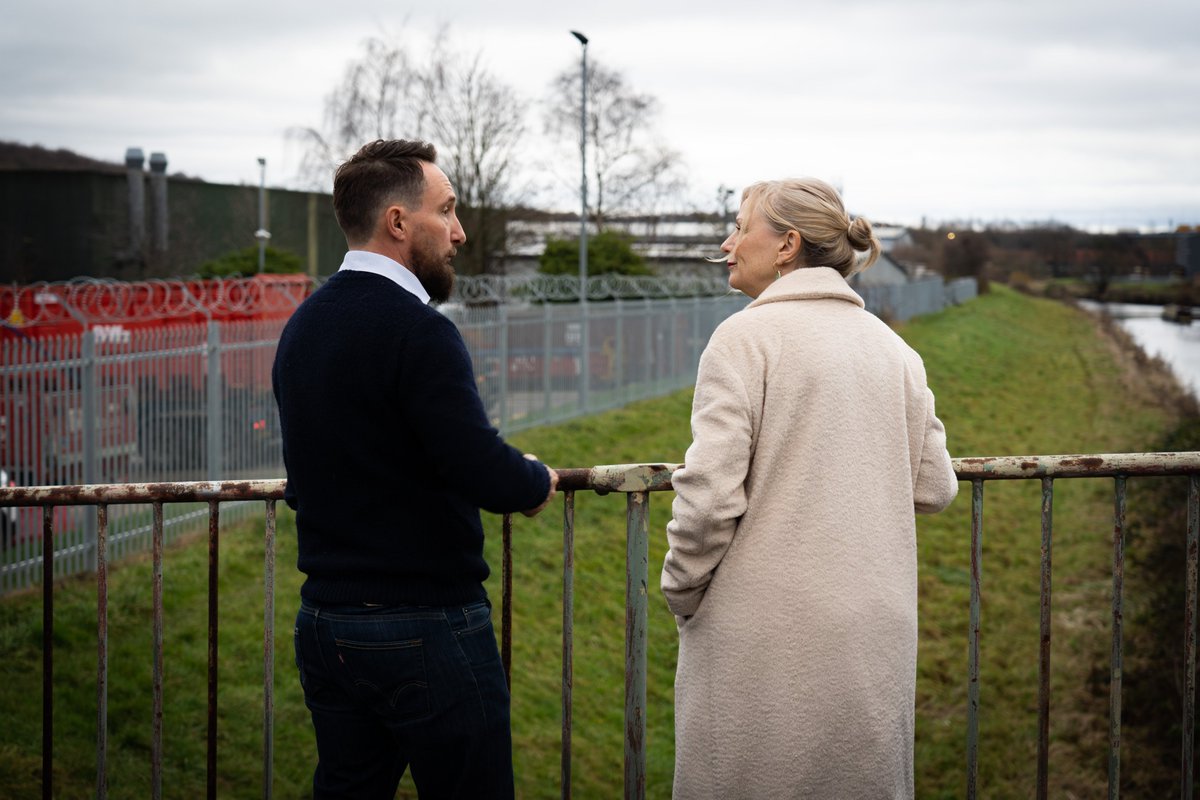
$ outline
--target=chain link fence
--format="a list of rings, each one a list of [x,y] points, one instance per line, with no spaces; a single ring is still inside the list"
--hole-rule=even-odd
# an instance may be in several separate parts
[[[149,330],[116,330],[112,327],[93,327],[83,333],[0,341],[0,465],[8,481],[20,485],[59,485],[278,477],[282,471],[277,415],[270,385],[270,368],[284,320],[238,321],[175,324]],[[31,509],[0,509],[3,549],[0,555],[0,592],[28,587],[40,572],[42,519]],[[63,575],[92,570],[95,564],[95,513],[88,508],[56,508],[56,569]],[[150,547],[151,510],[131,505],[110,510],[110,553],[138,553]],[[164,509],[168,540],[184,528],[181,523],[204,516],[205,508],[174,505]]]
[[[747,304],[745,296],[728,294],[718,297],[667,298],[562,304],[472,306],[446,309],[465,337],[474,360],[481,397],[493,424],[507,433],[620,406],[639,399],[659,396],[693,384],[700,354],[717,324]],[[583,359],[585,342],[588,357]]]

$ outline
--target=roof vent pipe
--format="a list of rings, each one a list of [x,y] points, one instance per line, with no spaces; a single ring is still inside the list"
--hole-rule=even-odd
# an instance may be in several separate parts
[[[152,245],[156,252],[163,253],[168,250],[168,224],[167,177],[166,172],[168,160],[163,152],[153,152],[150,156],[149,163],[151,175],[152,211],[153,228],[151,233]]]
[[[143,167],[144,163],[144,154],[140,148],[131,147],[126,150],[125,163],[127,169],[129,200],[129,232],[130,256],[135,259],[140,258],[145,238],[145,191]]]

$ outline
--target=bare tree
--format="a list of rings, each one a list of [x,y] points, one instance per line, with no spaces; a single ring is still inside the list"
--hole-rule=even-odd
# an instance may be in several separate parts
[[[602,227],[606,216],[619,211],[649,211],[663,201],[679,193],[684,185],[679,154],[662,143],[654,133],[653,124],[659,104],[653,96],[636,92],[627,82],[623,74],[592,61],[588,70],[586,131],[588,147],[589,198],[592,202],[591,215],[598,227]],[[580,123],[581,77],[578,69],[569,68],[553,79],[546,106],[545,132],[553,138],[578,148]]]
[[[460,216],[468,233],[468,239],[457,261],[459,270],[467,274],[502,272],[509,209],[519,201],[522,191],[515,184],[515,154],[525,132],[525,105],[511,88],[499,81],[483,67],[480,54],[467,57],[449,50],[443,35],[438,40],[427,68],[422,73],[423,107],[429,110],[429,137],[439,145],[439,159],[456,190],[460,207]]]
[[[289,137],[301,141],[304,151],[299,171],[299,178],[313,189],[328,190],[335,168],[365,143],[377,139],[420,138],[424,120],[418,100],[422,95],[420,78],[408,52],[400,45],[390,43],[381,38],[370,38],[363,43],[363,55],[347,64],[341,81],[326,97],[322,127],[294,127],[289,132]]]
[[[416,59],[406,47],[376,38],[365,41],[362,55],[348,64],[340,84],[326,97],[324,125],[320,128],[295,128],[290,134],[305,145],[300,177],[310,184],[326,189],[337,166],[366,142],[376,139],[411,138],[429,139],[439,148],[439,162],[455,187],[468,240],[455,264],[460,271],[469,274],[497,271],[504,251],[507,208],[521,199],[514,177],[515,153],[525,131],[525,105],[512,89],[495,78],[483,65],[480,53],[468,57],[453,50],[445,29],[436,35],[426,60]]]

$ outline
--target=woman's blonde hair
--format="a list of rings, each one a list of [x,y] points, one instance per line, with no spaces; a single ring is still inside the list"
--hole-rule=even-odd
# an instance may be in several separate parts
[[[876,261],[881,251],[880,243],[874,234],[870,222],[864,217],[850,219],[836,190],[826,182],[813,178],[757,182],[744,190],[742,198],[744,203],[748,202],[750,212],[760,209],[764,218],[777,233],[784,234],[791,230],[798,231],[802,241],[802,267],[831,267],[846,277],[868,268]],[[869,254],[860,262],[858,255],[861,251]]]

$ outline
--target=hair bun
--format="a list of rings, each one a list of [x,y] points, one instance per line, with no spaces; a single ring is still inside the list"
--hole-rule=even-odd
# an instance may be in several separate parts
[[[847,232],[848,239],[852,247],[857,251],[864,251],[870,249],[874,238],[872,227],[870,222],[864,217],[860,216],[852,220],[849,225]]]

